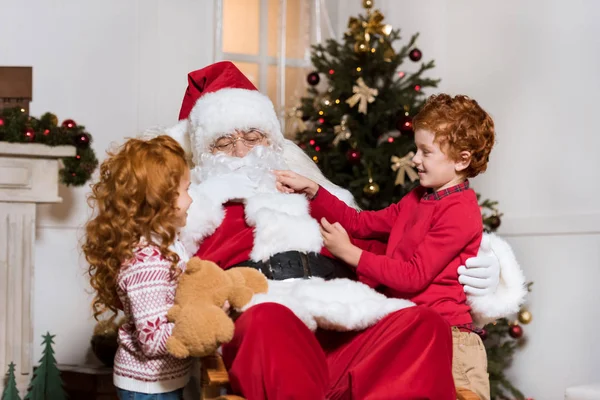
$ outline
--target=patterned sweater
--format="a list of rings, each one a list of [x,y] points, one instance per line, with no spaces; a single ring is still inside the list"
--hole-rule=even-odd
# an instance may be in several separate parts
[[[126,390],[150,394],[168,392],[184,387],[189,380],[191,359],[182,360],[174,358],[166,351],[166,342],[171,334],[174,324],[167,321],[166,313],[173,304],[177,283],[170,278],[170,262],[162,257],[159,248],[142,239],[131,260],[125,263],[117,279],[117,290],[127,321],[119,330],[119,346],[115,358],[113,380],[116,387]],[[188,258],[180,242],[178,241],[169,248],[180,256],[179,268],[184,269]]]

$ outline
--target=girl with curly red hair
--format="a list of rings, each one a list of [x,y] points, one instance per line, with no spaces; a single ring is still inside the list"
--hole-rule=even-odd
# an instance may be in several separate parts
[[[190,373],[190,360],[178,360],[167,352],[165,344],[174,325],[167,321],[167,312],[173,304],[178,278],[188,258],[178,238],[179,230],[185,226],[188,209],[192,201],[187,191],[190,184],[190,175],[183,148],[169,136],[159,136],[150,140],[130,139],[116,152],[112,153],[101,165],[99,181],[93,184],[89,202],[95,213],[86,226],[86,236],[83,250],[89,266],[90,283],[96,293],[93,304],[95,318],[107,311],[115,316],[119,308],[123,310],[126,320],[119,330],[119,347],[115,356],[114,381],[121,399],[145,399],[151,394],[153,399],[166,400],[180,399]]]
[[[471,309],[458,277],[458,267],[477,254],[482,240],[483,229],[481,213],[475,192],[469,188],[468,179],[484,172],[495,140],[494,124],[490,116],[472,99],[462,95],[451,97],[445,93],[430,97],[413,121],[417,151],[413,159],[421,184],[398,203],[383,210],[357,212],[314,182],[290,171],[277,171],[280,191],[304,192],[311,200],[312,214],[323,223],[321,230],[325,245],[331,253],[356,269],[359,279],[377,286],[384,286],[386,295],[398,298],[408,298],[418,305],[427,306],[437,311],[452,328],[453,350],[452,370],[455,386],[473,390],[483,399],[490,399],[485,348],[472,323]],[[386,255],[377,255],[351,244],[348,234],[355,238],[379,238],[387,241]]]

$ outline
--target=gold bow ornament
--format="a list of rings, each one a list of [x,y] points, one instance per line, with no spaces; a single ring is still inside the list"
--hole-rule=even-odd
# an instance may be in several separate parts
[[[402,158],[395,156],[391,156],[391,161],[392,165],[391,168],[393,171],[397,171],[397,177],[396,175],[395,185],[404,185],[405,181],[405,175],[407,175],[412,182],[418,179],[418,175],[414,168],[414,163],[411,161],[415,154],[411,151]]]
[[[368,103],[372,103],[375,99],[378,94],[378,89],[369,88],[365,83],[362,77],[357,79],[357,84],[353,86],[353,93],[355,94],[348,99],[347,98],[346,103],[353,107],[358,103],[358,110],[360,113],[367,114],[367,107]]]

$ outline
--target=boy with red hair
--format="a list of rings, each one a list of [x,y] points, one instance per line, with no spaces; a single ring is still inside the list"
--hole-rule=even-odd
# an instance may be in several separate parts
[[[456,386],[471,389],[483,399],[490,399],[486,352],[481,339],[472,326],[471,308],[458,278],[458,267],[477,254],[483,234],[482,217],[475,192],[469,188],[469,179],[485,171],[495,137],[494,124],[491,118],[474,100],[462,95],[452,97],[444,93],[430,97],[413,121],[417,151],[413,159],[420,178],[420,185],[397,203],[383,210],[357,212],[314,182],[290,171],[277,171],[280,190],[302,192],[311,200],[312,215],[321,220],[324,244],[331,253],[351,266],[356,267],[358,276],[385,287],[385,295],[397,298],[407,298],[416,303],[436,310],[452,327],[453,345],[453,374]],[[386,255],[377,255],[351,244],[348,234],[356,238],[375,238],[387,240]]]

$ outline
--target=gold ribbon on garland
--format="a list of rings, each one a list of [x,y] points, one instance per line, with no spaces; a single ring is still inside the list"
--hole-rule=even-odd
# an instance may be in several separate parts
[[[367,114],[367,107],[368,103],[372,103],[375,99],[378,94],[378,90],[368,87],[361,76],[357,81],[356,85],[353,86],[353,93],[355,94],[348,99],[347,98],[346,103],[353,107],[358,103],[358,110],[360,113]]]
[[[392,156],[391,159],[392,164],[391,169],[396,172],[397,170],[397,177],[396,175],[395,185],[405,185],[405,174],[409,177],[410,181],[413,182],[418,179],[418,175],[414,168],[414,163],[411,161],[415,154],[411,151],[402,158],[396,156]]]

